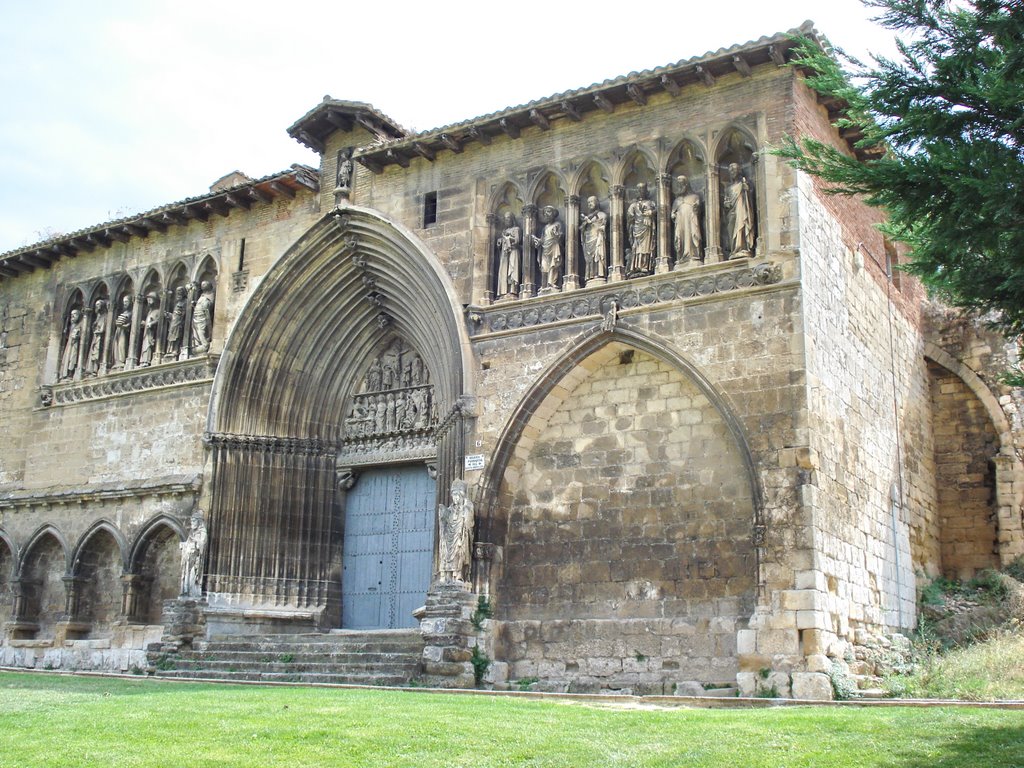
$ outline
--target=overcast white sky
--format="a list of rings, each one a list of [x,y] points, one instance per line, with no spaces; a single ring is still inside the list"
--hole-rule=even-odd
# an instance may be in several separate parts
[[[143,0],[1,0],[0,5],[0,253],[64,233],[206,192],[213,181],[235,168],[257,178],[285,169],[294,162],[317,165],[317,156],[287,136],[286,129],[325,96],[369,102],[407,128],[423,131],[637,70],[648,69],[796,27],[809,18],[834,43],[859,56],[892,52],[892,34],[869,21],[875,13],[856,0],[764,0],[580,2],[513,0],[503,3],[378,1],[350,8],[346,2],[234,0],[151,2]]]

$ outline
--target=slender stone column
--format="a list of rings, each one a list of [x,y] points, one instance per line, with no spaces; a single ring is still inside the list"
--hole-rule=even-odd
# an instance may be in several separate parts
[[[77,381],[84,378],[86,365],[88,361],[88,353],[91,342],[92,321],[94,314],[94,310],[87,306],[82,308],[82,319],[80,322],[80,327],[81,331],[78,354],[78,364],[73,379]]]
[[[613,185],[610,191],[610,228],[611,266],[609,272],[609,282],[621,281],[625,279],[623,230],[625,213],[624,206],[624,195],[625,191],[623,185]]]
[[[580,199],[578,195],[570,195],[565,198],[566,215],[565,224],[565,260],[562,291],[571,291],[580,288],[579,269],[579,235]]]
[[[536,232],[536,217],[537,209],[536,205],[529,204],[523,207],[523,235],[522,252],[523,282],[520,293],[520,298],[527,298],[536,295],[537,283],[537,268],[533,238]]]
[[[126,370],[135,369],[138,365],[140,343],[139,334],[140,332],[142,305],[145,300],[144,295],[140,293],[136,295],[132,310],[131,327],[129,339],[129,345],[128,356],[124,368]]]
[[[151,579],[138,574],[126,573],[121,576],[122,588],[122,606],[121,613],[124,619],[131,623],[147,623],[147,615],[146,594],[151,583]]]
[[[719,168],[718,163],[708,166],[706,196],[706,220],[707,228],[706,233],[705,263],[717,263],[723,260],[720,235],[721,231],[721,209]]]
[[[488,236],[488,244],[486,253],[483,298],[482,304],[487,305],[493,304],[496,294],[496,272],[498,255],[496,251],[496,244],[499,236],[498,225],[498,216],[490,212],[486,217]]]
[[[671,269],[670,263],[672,223],[670,214],[671,208],[671,184],[672,178],[670,174],[658,174],[658,192],[657,207],[658,211],[657,228],[657,258],[655,270],[657,274],[668,273]]]

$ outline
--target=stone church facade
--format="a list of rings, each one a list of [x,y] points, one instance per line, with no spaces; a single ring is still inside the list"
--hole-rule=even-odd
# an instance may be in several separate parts
[[[997,380],[1018,351],[977,323],[928,302],[918,282],[892,269],[901,255],[875,228],[878,213],[854,200],[835,197],[767,152],[786,135],[812,135],[855,150],[829,123],[843,105],[819,102],[789,65],[791,38],[777,35],[426,132],[411,134],[370,105],[326,98],[288,130],[322,160],[256,180],[233,173],[202,195],[0,255],[0,664],[117,670],[147,666],[147,648],[170,650],[227,636],[406,631],[423,639],[418,678],[439,685],[473,684],[473,659],[490,659],[484,682],[536,679],[548,689],[673,693],[681,683],[732,684],[751,694],[767,680],[783,695],[830,697],[829,671],[869,637],[914,627],[916,585],[939,574],[965,576],[1023,555],[1019,396]]]

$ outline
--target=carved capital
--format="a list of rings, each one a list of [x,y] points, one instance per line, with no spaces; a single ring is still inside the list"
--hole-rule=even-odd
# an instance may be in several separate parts
[[[481,562],[491,562],[495,559],[499,545],[489,542],[485,542],[477,541],[474,546],[474,560]]]
[[[428,475],[432,480],[436,480],[438,475],[438,468],[436,462],[428,462],[426,465]]]
[[[489,226],[492,226],[498,222],[498,216],[494,213],[488,213],[486,216],[486,221]]]
[[[580,195],[568,195],[565,199],[565,204],[567,207],[572,206],[579,206],[580,200]]]
[[[659,174],[658,179],[659,183],[666,185],[671,185],[673,178],[671,174],[667,173]]]
[[[532,204],[524,205],[522,211],[524,216],[534,216],[537,212],[538,209],[536,205]]]
[[[613,199],[618,199],[620,200],[624,198],[625,190],[624,185],[614,185],[610,187],[610,194]]]

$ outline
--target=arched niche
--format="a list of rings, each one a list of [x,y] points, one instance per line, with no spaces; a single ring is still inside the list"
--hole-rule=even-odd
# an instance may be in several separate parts
[[[627,276],[636,277],[650,274],[654,271],[658,250],[657,196],[658,192],[656,165],[651,157],[641,150],[637,149],[627,155],[622,166],[622,176],[624,189],[625,269]]]
[[[580,256],[581,264],[579,270],[583,285],[593,285],[602,284],[607,280],[609,249],[610,192],[609,173],[598,161],[590,161],[584,164],[577,179],[577,187],[580,212]],[[591,200],[595,204],[591,208]]]
[[[177,598],[181,591],[181,544],[184,534],[179,524],[170,518],[161,517],[150,522],[144,527],[132,549],[129,565],[128,584],[124,614],[130,621],[149,624],[162,624],[164,602]]]
[[[110,369],[115,371],[124,369],[125,365],[129,358],[133,356],[130,347],[133,315],[136,299],[134,282],[126,274],[115,288],[113,303],[109,311],[111,319],[110,342]]]
[[[158,363],[163,352],[163,338],[166,325],[164,321],[164,307],[165,299],[162,280],[159,273],[154,269],[148,272],[142,282],[141,298],[142,306],[138,309],[140,321],[139,336],[139,354],[138,363],[139,367],[145,367]]]
[[[705,153],[697,142],[684,139],[670,154],[667,168],[671,181],[672,203],[670,213],[672,228],[672,248],[677,263],[703,260],[707,229],[706,224],[708,186]]]
[[[60,354],[58,366],[58,380],[68,380],[81,376],[81,370],[82,356],[87,344],[85,316],[85,300],[81,290],[75,288],[66,300],[62,316]]]
[[[733,126],[722,133],[716,148],[716,171],[718,175],[720,235],[724,258],[743,258],[752,256],[756,249],[759,236],[758,207],[759,190],[757,189],[755,161],[756,153],[756,141],[746,130]]]
[[[575,265],[566,264],[566,206],[567,198],[564,185],[559,176],[549,170],[539,177],[533,191],[532,199],[536,210],[536,221],[527,226],[526,252],[535,254],[533,261],[536,269],[536,282],[542,292],[555,291],[561,287],[563,276],[567,274],[577,275]]]
[[[323,218],[274,264],[246,304],[226,343],[214,384],[207,425],[213,457],[207,587],[213,604],[278,606],[282,610],[304,613],[321,624],[337,624],[340,614],[340,511],[335,499],[339,454],[346,434],[347,400],[365,378],[367,362],[393,338],[404,339],[429,369],[437,425],[432,435],[437,463],[436,497],[445,504],[452,479],[461,475],[466,394],[472,381],[471,354],[461,308],[448,275],[432,253],[408,230],[370,210],[352,206]]]
[[[164,305],[166,325],[163,361],[173,361],[179,359],[184,351],[188,350],[190,333],[191,313],[188,272],[186,264],[178,262],[169,273]]]
[[[214,334],[215,303],[218,274],[216,261],[210,254],[201,260],[196,271],[193,287],[190,345],[191,354],[203,354],[209,351]]]
[[[491,202],[491,241],[493,245],[487,281],[488,298],[517,298],[523,281],[523,264],[522,260],[523,248],[522,236],[523,214],[523,200],[519,190],[512,182],[507,182],[501,186]]]
[[[26,547],[22,559],[19,577],[20,596],[16,619],[25,634],[41,637],[53,637],[58,620],[64,617],[67,606],[65,580],[68,569],[67,547],[59,533],[51,527],[45,527],[34,536]]]
[[[14,594],[12,590],[12,580],[15,574],[15,551],[12,543],[4,532],[0,530],[0,640],[4,633],[4,625],[13,617],[14,603]]]
[[[105,282],[101,282],[94,288],[87,304],[87,312],[89,332],[87,348],[85,358],[85,374],[91,376],[103,375],[107,372],[109,365],[109,349],[108,342],[111,329],[111,305],[109,287]]]
[[[102,522],[93,526],[83,537],[73,558],[72,579],[74,594],[72,617],[76,622],[87,625],[90,636],[95,637],[109,636],[113,623],[120,617],[122,600],[122,578],[125,568],[125,544],[122,536],[110,523]]]
[[[754,540],[760,509],[758,486],[742,431],[714,387],[670,350],[637,334],[607,334],[583,344],[552,365],[533,390],[524,396],[492,459],[484,494],[494,492],[494,514],[481,522],[481,539],[504,545],[503,564],[493,589],[497,617],[507,622],[511,636],[535,622],[571,623],[610,651],[638,636],[666,638],[684,661],[705,653],[720,670],[738,671],[734,629],[745,626],[757,602],[758,564]],[[530,655],[541,651],[540,646],[503,644],[497,654],[521,673],[528,669]],[[715,652],[702,651],[708,638],[674,630],[713,615],[722,620],[722,626],[708,629]],[[575,659],[571,647],[562,658],[554,645],[543,650],[544,658],[570,665]]]

